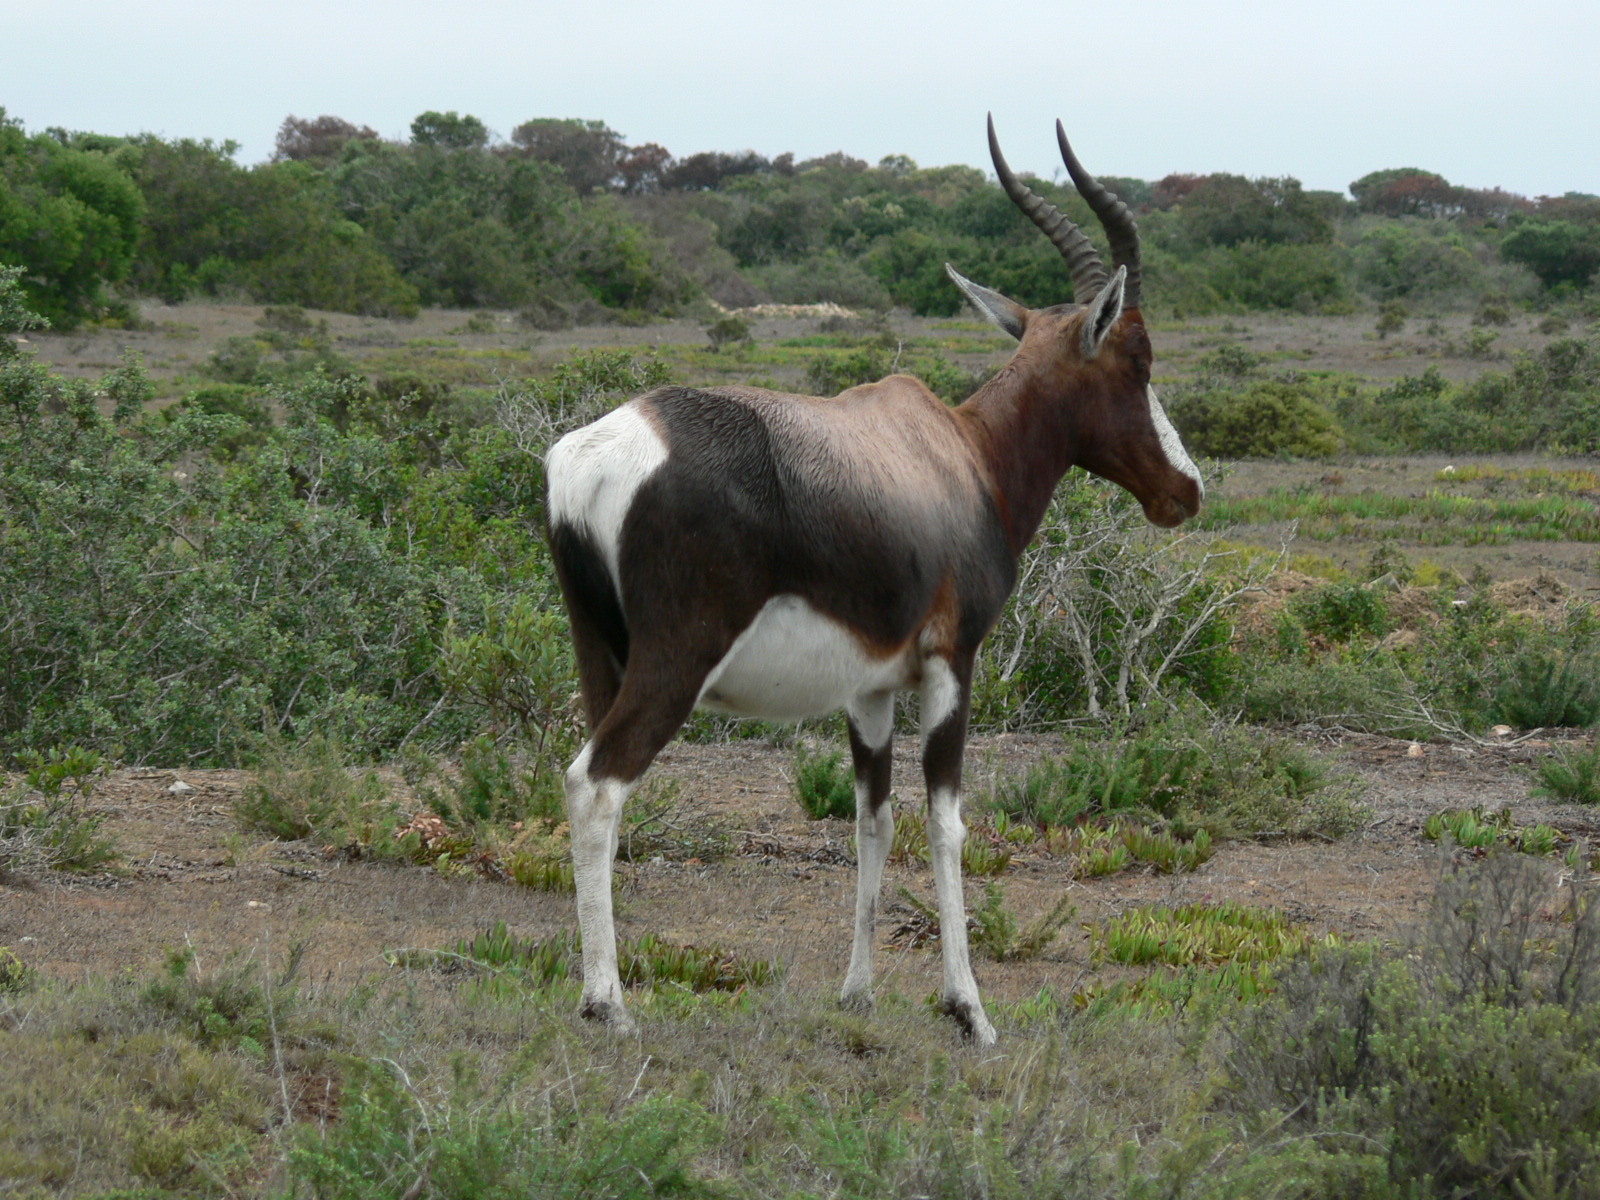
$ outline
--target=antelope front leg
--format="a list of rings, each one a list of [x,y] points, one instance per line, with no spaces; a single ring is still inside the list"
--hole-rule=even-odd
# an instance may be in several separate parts
[[[929,803],[927,829],[936,887],[944,975],[942,1007],[977,1044],[987,1046],[996,1042],[996,1033],[984,1011],[970,962],[961,868],[961,852],[966,833],[960,810],[960,787],[970,691],[970,660],[956,668],[935,657],[929,661],[922,694],[923,730],[923,763]]]
[[[588,772],[593,743],[586,745],[566,774],[566,796],[570,826],[577,909],[582,945],[583,985],[581,1015],[599,1020],[622,1032],[632,1032],[635,1026],[625,1007],[618,968],[612,901],[612,878],[621,812],[629,790],[623,782],[611,779],[593,779]]]
[[[894,822],[890,797],[894,692],[880,692],[861,698],[850,705],[847,712],[855,781],[858,882],[853,943],[850,963],[840,1002],[849,1009],[870,1010],[873,1005],[872,985],[876,910],[885,864],[893,842]]]

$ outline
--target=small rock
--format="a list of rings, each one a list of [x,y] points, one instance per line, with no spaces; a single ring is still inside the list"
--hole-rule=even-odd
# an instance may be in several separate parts
[[[1421,758],[1425,756],[1425,751],[1422,745],[1414,742],[1409,745],[1406,754],[1408,758]]]
[[[166,789],[169,794],[180,795],[184,795],[193,793],[197,790],[191,785],[181,779],[177,779]]]

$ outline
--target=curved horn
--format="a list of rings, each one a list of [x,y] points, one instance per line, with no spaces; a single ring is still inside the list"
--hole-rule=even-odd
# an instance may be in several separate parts
[[[1091,241],[1073,222],[1020,181],[1010,169],[999,146],[991,113],[988,120],[988,136],[992,159],[1000,182],[1009,197],[1048,237],[1066,261],[1073,283],[1076,303],[1087,304],[1107,282],[1109,276]]]
[[[1059,118],[1056,124],[1059,146],[1067,169],[1078,191],[1096,214],[1105,229],[1110,245],[1114,265],[1126,267],[1127,277],[1124,292],[1124,305],[1128,308],[1139,308],[1141,288],[1141,265],[1140,242],[1136,224],[1128,207],[1084,169],[1071,148]]]

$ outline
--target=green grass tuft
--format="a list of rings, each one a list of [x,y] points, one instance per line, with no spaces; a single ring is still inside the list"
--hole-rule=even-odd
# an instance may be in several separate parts
[[[794,773],[794,791],[803,809],[813,819],[854,819],[856,810],[854,783],[851,768],[844,764],[842,752],[812,751],[803,744],[797,744],[793,761]]]
[[[1277,909],[1256,909],[1230,901],[1219,904],[1192,903],[1174,908],[1159,906],[1134,909],[1110,921],[1094,935],[1094,951],[1097,956],[1128,964],[1163,963],[1176,966],[1269,961],[1303,950],[1314,942],[1310,935],[1292,925]]]
[[[1532,794],[1573,803],[1600,805],[1600,740],[1592,739],[1589,745],[1557,749],[1554,753],[1539,760],[1535,768],[1539,783]]]

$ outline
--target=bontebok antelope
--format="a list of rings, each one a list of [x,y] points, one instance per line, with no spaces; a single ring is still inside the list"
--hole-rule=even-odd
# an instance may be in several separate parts
[[[1085,233],[1013,175],[1001,153],[990,119],[988,143],[1003,189],[1064,255],[1073,285],[1073,303],[1032,310],[947,268],[950,277],[981,314],[1021,343],[1006,366],[962,405],[949,408],[916,379],[900,374],[823,399],[744,387],[655,389],[559,440],[548,456],[550,540],[568,610],[590,736],[565,777],[582,945],[584,1015],[629,1029],[616,959],[611,880],[622,806],[654,758],[696,707],[784,721],[845,709],[855,774],[859,871],[853,945],[842,997],[847,1006],[871,1006],[875,906],[894,831],[889,792],[895,691],[919,688],[930,847],[942,935],[944,1009],[981,1045],[995,1040],[970,967],[960,867],[964,831],[959,794],[974,657],[1014,586],[1018,556],[1036,532],[1061,476],[1076,464],[1131,491],[1152,523],[1172,527],[1197,513],[1202,481],[1150,386],[1152,347],[1140,313],[1140,241],[1129,209],[1082,168],[1057,122],[1060,149],[1074,184],[1107,231],[1115,270],[1109,273]]]

